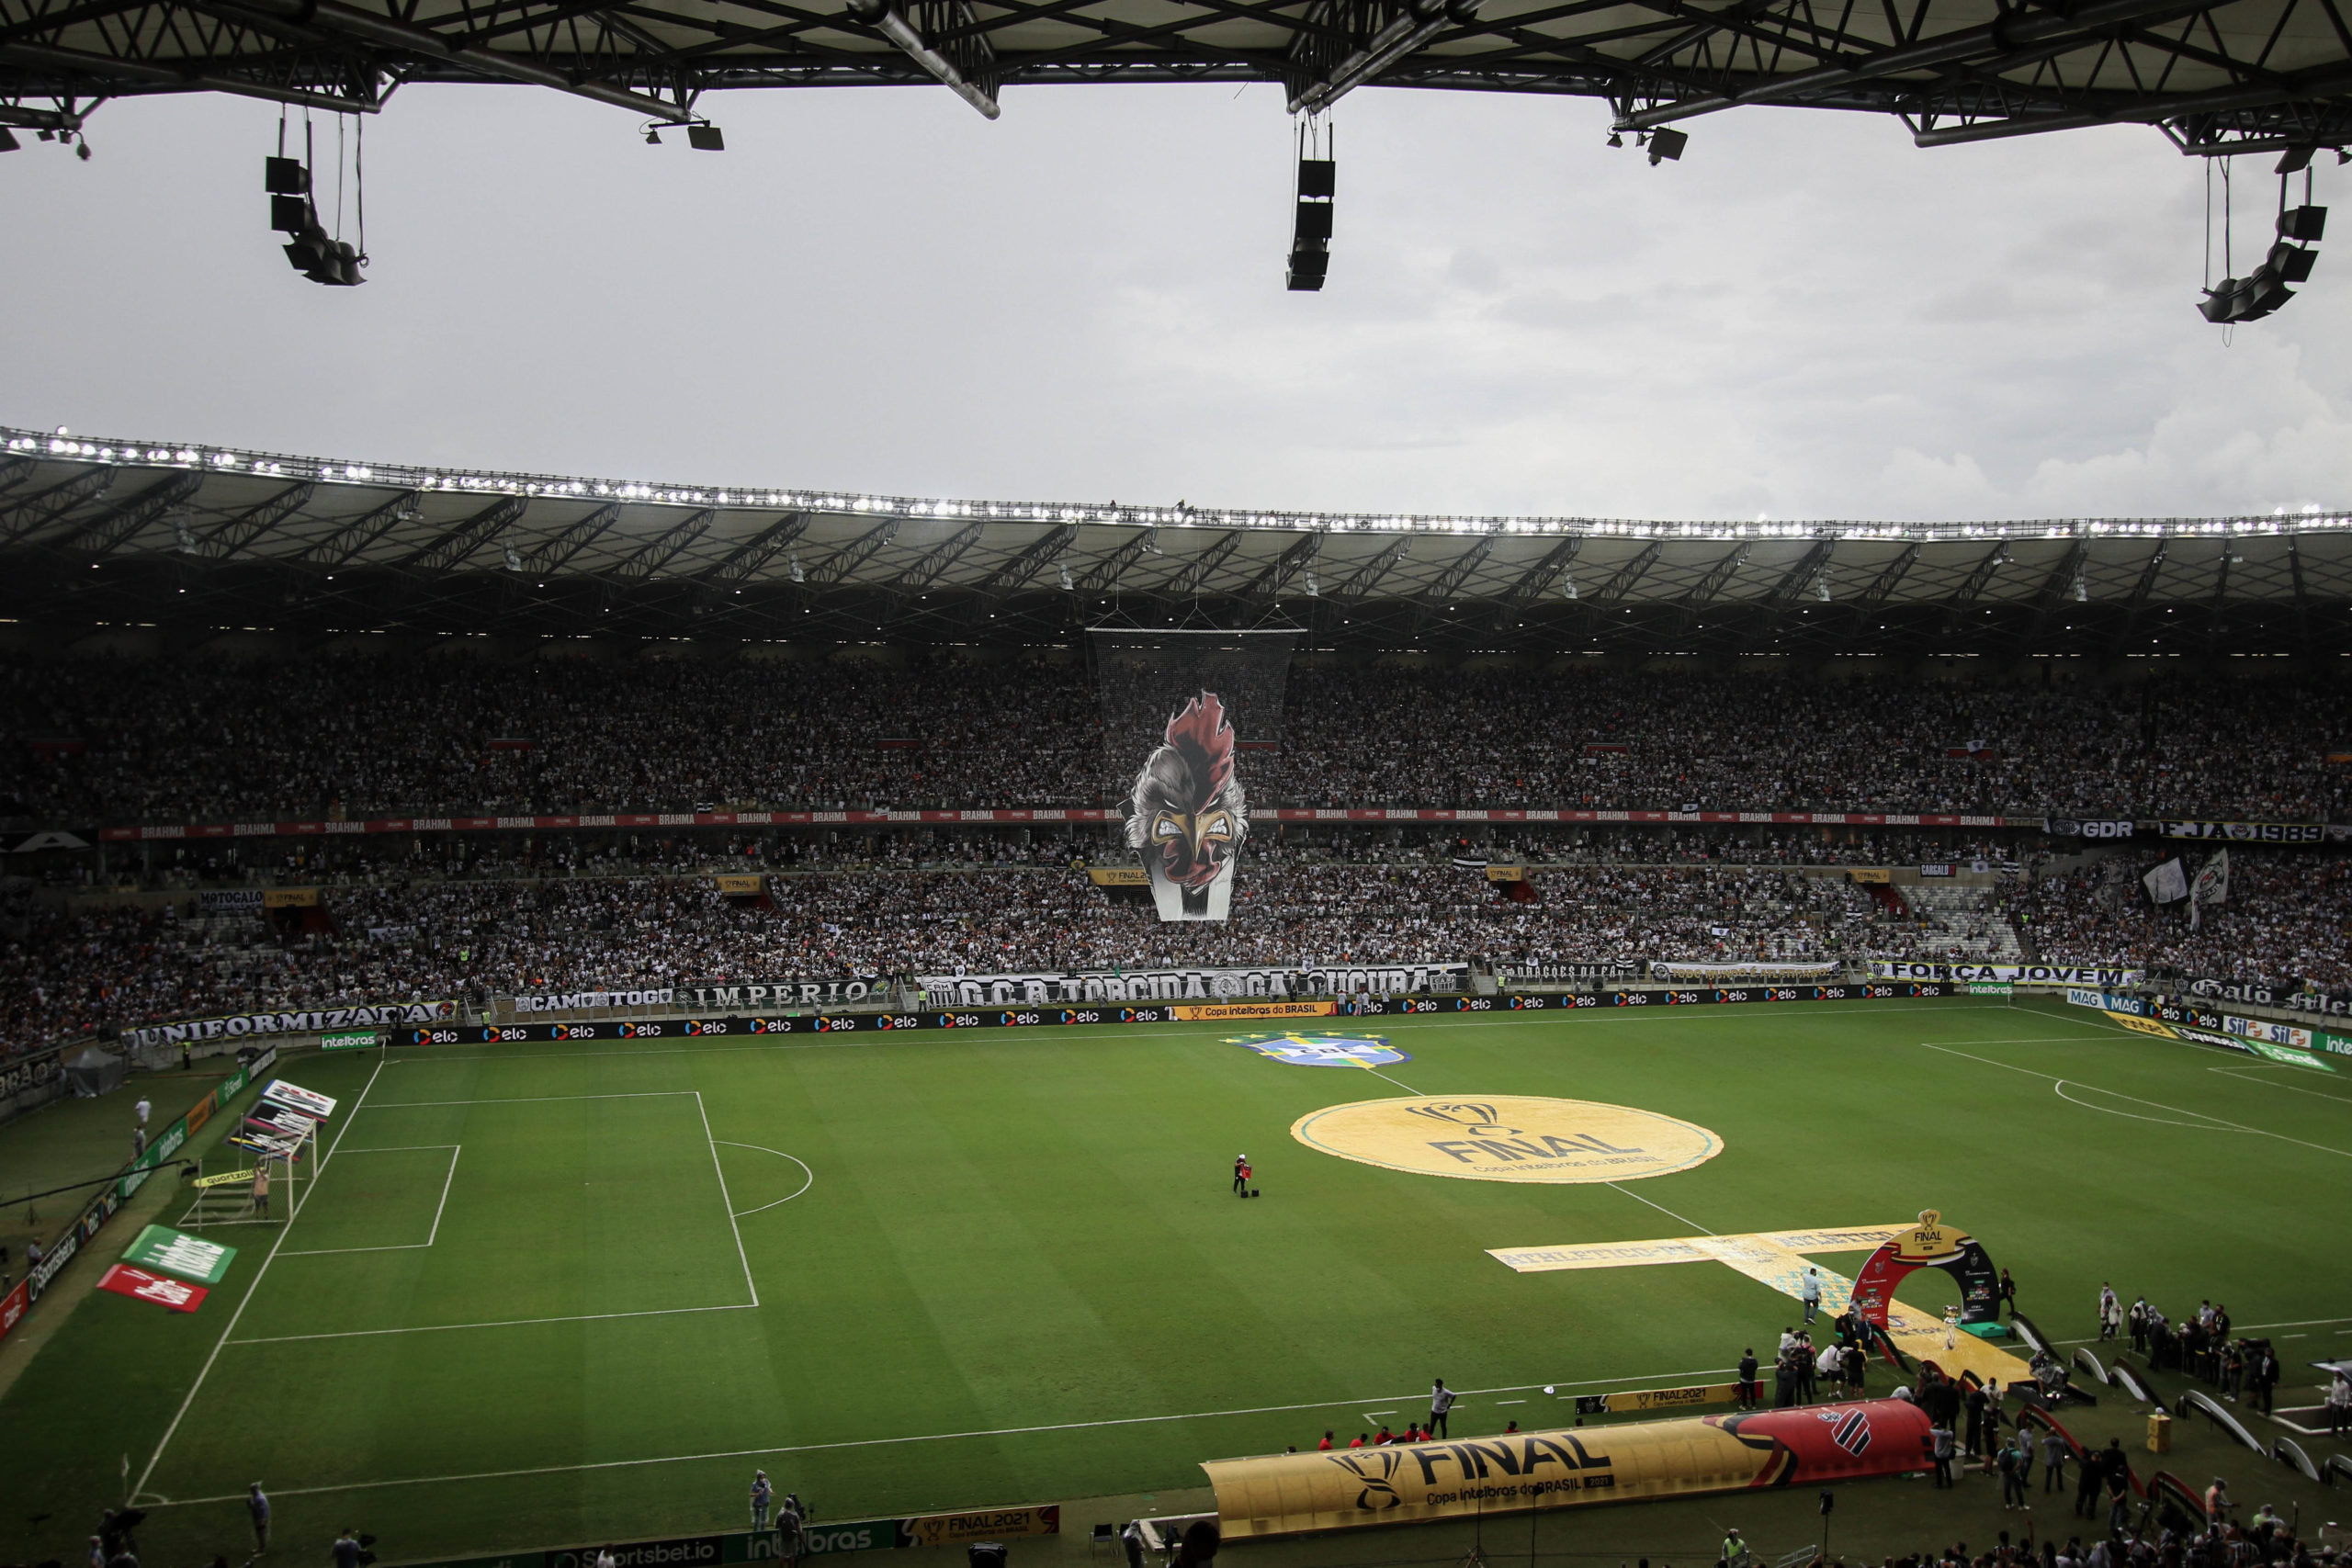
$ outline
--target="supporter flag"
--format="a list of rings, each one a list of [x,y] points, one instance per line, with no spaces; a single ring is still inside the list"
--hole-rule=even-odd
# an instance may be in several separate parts
[[[2142,879],[2153,902],[2160,906],[2181,900],[2188,897],[2188,886],[2183,864],[2178,857],[2173,857],[2149,872]]]
[[[2193,931],[2199,927],[2200,910],[2203,906],[2225,904],[2228,895],[2230,868],[2227,849],[2216,852],[2200,870],[2196,878],[2191,894],[2190,926]]]

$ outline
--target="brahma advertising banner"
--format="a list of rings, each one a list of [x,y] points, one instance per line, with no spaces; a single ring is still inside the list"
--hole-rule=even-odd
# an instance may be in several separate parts
[[[1470,969],[1466,963],[1419,964],[1369,964],[1285,967],[1159,969],[1103,973],[1014,972],[985,975],[918,976],[926,1007],[1032,1006],[1068,1002],[1214,1002],[1332,995],[1450,993],[1463,990]]]
[[[2142,969],[2053,964],[1938,963],[1872,960],[1870,966],[1872,978],[1991,983],[2033,987],[2107,988],[2133,987],[2143,983],[2146,973]]]

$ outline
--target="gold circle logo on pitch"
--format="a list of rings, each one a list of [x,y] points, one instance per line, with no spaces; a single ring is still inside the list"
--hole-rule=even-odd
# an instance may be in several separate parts
[[[1492,1096],[1471,1100],[1417,1097],[1363,1101],[1326,1108],[1298,1119],[1292,1136],[1310,1147],[1357,1162],[1419,1174],[1494,1181],[1563,1184],[1623,1180],[1666,1175],[1692,1168],[1722,1152],[1723,1139],[1708,1129],[1660,1113],[1609,1103],[1538,1097]]]

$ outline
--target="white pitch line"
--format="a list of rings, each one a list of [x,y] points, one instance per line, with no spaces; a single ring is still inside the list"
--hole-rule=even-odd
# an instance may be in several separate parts
[[[425,1246],[430,1247],[437,1237],[437,1231],[454,1179],[454,1176],[462,1150],[462,1145],[451,1145],[451,1155],[448,1170],[445,1178],[444,1188],[439,1199]]]
[[[2281,1079],[2250,1077],[2245,1071],[2234,1066],[2210,1067],[2211,1072],[2271,1089],[2279,1089],[2342,1103],[2352,1104],[2352,1097],[2329,1093]],[[2290,1068],[2286,1064],[2246,1064],[2246,1067],[2267,1066],[2278,1072],[2308,1072],[2309,1068]]]
[[[440,1485],[684,1463],[1068,1431],[1089,1430],[1263,1415],[1361,1407],[1367,1401],[1336,1400],[1187,1413],[950,1432],[536,1467],[466,1474],[368,1481],[305,1488],[288,1488],[272,1495],[283,1496],[326,1495],[415,1485]],[[1553,1382],[1555,1388],[1642,1383],[1716,1376],[1734,1369],[1721,1368],[1667,1373]],[[147,1500],[148,1507],[206,1506],[243,1500],[243,1493],[199,1498]],[[1529,1384],[1461,1391],[1468,1394],[1519,1393],[1545,1385]]]
[[[717,1142],[712,1135],[703,1098],[700,1091],[693,1091],[706,1132],[706,1137],[722,1194],[722,1203],[729,1214],[730,1230],[734,1236],[746,1283],[752,1298],[750,1305],[756,1308],[759,1304],[759,1296],[751,1271],[736,1216],[717,1151]]]
[[[2193,1122],[2169,1117],[2149,1116],[2083,1100],[2065,1093],[2069,1080],[2058,1079],[2053,1087],[2058,1098],[2076,1106],[2145,1122],[2182,1127],[2190,1130],[2219,1131],[2243,1131],[2246,1130],[2221,1119],[2192,1111],[2187,1113],[2202,1119]],[[2087,1085],[2076,1085],[2088,1092],[2100,1093],[2110,1092]]]
[[[2230,1129],[2271,1138],[2343,1157],[2352,1158],[2352,1151],[2310,1142],[2260,1127],[2228,1122],[2223,1119],[2118,1091],[2106,1089],[2020,1066],[1922,1041],[1924,1047],[2041,1078],[2062,1087],[2071,1080],[2080,1087],[2177,1114],[2199,1115]]]
[[[251,1337],[232,1342],[242,1346],[390,1336],[405,1334],[536,1325],[748,1310],[753,1310],[753,1303],[730,1303],[723,1305],[554,1316],[515,1320],[497,1320],[459,1324],[414,1325],[373,1329]]]
[[[802,1187],[786,1197],[734,1215],[738,1219],[758,1213],[789,1201],[806,1192],[813,1184],[813,1169],[797,1156],[762,1145],[756,1145],[718,1139],[718,1144],[768,1153],[790,1160],[803,1169],[805,1178]]]
[[[615,1099],[673,1097],[699,1093],[694,1090],[674,1090],[555,1096],[545,1096],[381,1103],[372,1108],[381,1110],[429,1107],[462,1106],[611,1100]]]
[[[421,1244],[401,1244],[364,1247],[313,1249],[297,1249],[286,1252],[284,1256],[324,1256],[398,1250],[415,1250],[430,1248],[437,1236],[437,1230],[454,1179],[454,1175],[462,1145],[416,1145],[395,1149],[361,1148],[339,1152],[409,1152],[445,1147],[451,1152],[451,1156],[444,1186],[428,1234],[427,1241]]]
[[[148,1482],[243,1314],[258,1292],[264,1280],[296,1220],[298,1212],[289,1213],[283,1228],[256,1272],[160,1439],[130,1494],[134,1496],[145,1490]],[[313,1187],[330,1163],[381,1070],[384,1059],[382,1055],[324,1156],[317,1157],[311,1179]]]
[[[1667,1208],[1657,1202],[1613,1181],[1602,1183],[1625,1196],[1633,1198],[1689,1227],[1696,1234],[1712,1236],[1719,1234]]]

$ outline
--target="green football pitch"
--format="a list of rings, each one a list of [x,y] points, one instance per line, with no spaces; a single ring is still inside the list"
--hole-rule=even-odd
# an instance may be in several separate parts
[[[2277,1324],[2287,1365],[2352,1350],[2342,1236],[2352,1168],[2352,1079],[2127,1033],[2068,1008],[1973,1000],[1363,1020],[1410,1059],[1368,1072],[1278,1064],[1227,1042],[1237,1026],[1090,1028],[432,1049],[291,1060],[286,1076],[341,1100],[329,1148],[289,1224],[214,1231],[243,1251],[200,1313],[180,1315],[107,1294],[86,1299],[0,1403],[0,1473],[17,1504],[0,1522],[0,1561],[72,1560],[98,1509],[133,1487],[151,1506],[149,1562],[241,1554],[243,1484],[266,1482],[288,1538],[324,1540],[346,1522],[375,1531],[390,1560],[739,1527],[755,1464],[831,1519],[1199,1486],[1198,1462],[1411,1419],[1433,1376],[1464,1392],[1454,1435],[1565,1421],[1575,1393],[1718,1379],[1747,1345],[1768,1348],[1795,1303],[1716,1263],[1518,1274],[1486,1248],[1899,1223],[1931,1206],[1983,1240],[2045,1333],[2085,1337],[2102,1280],[2178,1313],[2217,1295],[2245,1327]],[[1549,1096],[1645,1109],[1712,1131],[1721,1152],[1676,1175],[1576,1186],[1448,1179],[1334,1157],[1290,1135],[1311,1111],[1405,1094]],[[1229,1166],[1246,1152],[1263,1199],[1236,1201]],[[1922,1273],[1905,1301],[1939,1313],[1949,1287]]]

